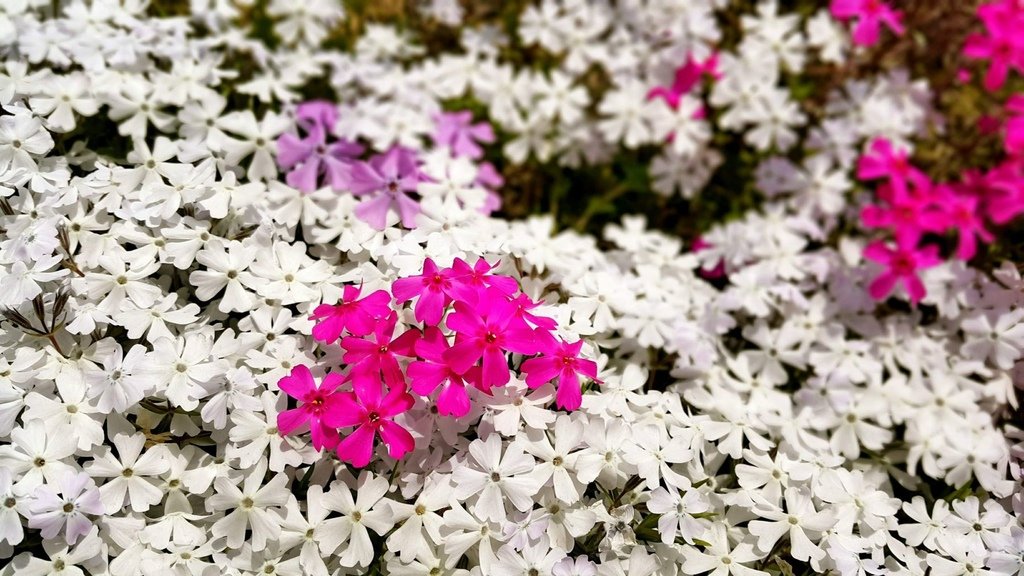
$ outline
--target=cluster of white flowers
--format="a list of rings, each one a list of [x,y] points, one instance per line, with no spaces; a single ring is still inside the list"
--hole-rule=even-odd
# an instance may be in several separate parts
[[[769,1],[742,17],[742,40],[719,58],[720,77],[706,96],[718,116],[705,115],[696,95],[683,95],[677,108],[646,94],[690,55],[707,59],[721,35],[715,16],[725,0],[542,1],[519,14],[516,39],[487,26],[458,28],[466,10],[453,0],[430,1],[419,16],[458,30],[458,48],[432,53],[394,26],[370,23],[349,52],[321,47],[345,14],[339,0],[270,0],[263,15],[278,39],[272,48],[239,25],[245,2],[192,0],[192,17],[156,17],[144,0],[3,0],[0,14],[0,354],[0,575],[524,575],[580,576],[802,573],[939,575],[1024,573],[1024,436],[1006,423],[1024,377],[1024,279],[1010,263],[988,274],[957,262],[926,271],[927,296],[920,307],[881,306],[868,296],[863,236],[836,223],[856,209],[849,171],[867,141],[879,135],[908,146],[933,120],[928,87],[896,72],[841,87],[813,122],[781,80],[813,59],[840,63],[850,50],[845,31],[823,10],[809,19],[782,13]],[[455,259],[498,261],[569,337],[585,337],[601,372],[573,414],[555,410],[551,385],[531,389],[519,378],[487,395],[472,388],[473,410],[461,419],[446,418],[423,399],[397,420],[415,436],[416,449],[398,463],[380,456],[365,470],[353,470],[299,436],[279,435],[276,416],[289,405],[276,383],[298,364],[344,372],[341,349],[312,341],[311,310],[339,300],[346,282],[374,290],[421,271],[425,257],[447,267]],[[437,112],[463,98],[474,98],[501,134],[505,161],[598,165],[622,149],[661,145],[649,166],[657,191],[696,195],[723,158],[712,142],[713,130],[737,132],[755,151],[775,150],[756,170],[764,205],[703,235],[709,247],[696,253],[637,217],[625,217],[598,238],[557,229],[550,215],[510,222],[478,212],[477,167],[430,143]],[[337,135],[382,151],[397,143],[420,152],[433,182],[421,184],[418,227],[374,229],[354,214],[362,199],[325,188],[305,194],[285,184],[275,159],[277,137],[296,130],[293,105],[316,83],[334,91],[340,113]],[[544,73],[507,57],[513,47],[546,54]],[[709,282],[706,272],[721,264],[728,275]]]

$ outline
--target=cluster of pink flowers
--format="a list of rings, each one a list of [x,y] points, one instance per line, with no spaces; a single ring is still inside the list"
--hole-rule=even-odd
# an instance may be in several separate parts
[[[568,342],[555,336],[556,321],[530,312],[540,305],[522,293],[514,277],[491,273],[495,266],[480,258],[472,265],[458,258],[450,268],[440,268],[428,258],[420,275],[396,280],[389,291],[381,290],[362,296],[360,286],[345,286],[340,303],[319,305],[312,313],[314,338],[326,346],[339,341],[348,370],[343,374],[327,373],[318,384],[307,366],[296,366],[277,386],[300,404],[278,414],[279,433],[289,435],[308,424],[315,449],[335,449],[340,459],[360,468],[370,463],[376,436],[380,437],[392,458],[399,459],[414,448],[414,437],[395,419],[416,403],[412,393],[425,397],[435,395],[438,414],[458,418],[470,413],[469,385],[488,395],[493,387],[506,385],[511,380],[510,353],[529,357],[518,366],[528,386],[534,389],[557,379],[556,406],[569,410],[579,409],[582,399],[580,375],[597,381],[597,363],[579,357],[583,341]],[[422,325],[395,334],[401,307],[414,299],[413,316]],[[338,429],[350,429],[342,439]]]
[[[917,271],[942,262],[940,245],[926,240],[956,232],[957,244],[951,255],[969,261],[977,252],[979,242],[990,243],[995,239],[988,226],[1005,224],[1024,212],[1024,95],[1017,94],[1010,97],[1005,106],[1005,119],[985,117],[981,126],[983,134],[1002,134],[1006,157],[992,169],[967,171],[956,183],[935,183],[911,164],[907,153],[896,149],[885,139],[873,141],[869,152],[858,160],[858,177],[863,180],[885,179],[875,194],[882,203],[865,207],[860,214],[865,227],[888,230],[893,242],[875,241],[866,247],[864,256],[885,266],[886,270],[872,282],[868,290],[875,299],[886,298],[898,283],[902,283],[913,303],[925,296],[925,287],[917,275]],[[1011,69],[1020,71],[1024,62],[1024,36],[1014,32],[1024,26],[1024,5],[1014,0],[999,0],[979,7],[978,14],[988,33],[970,36],[963,51],[966,57],[991,61],[982,85],[989,91],[995,91],[1004,84]]]
[[[986,173],[970,173],[956,183],[935,183],[910,163],[908,153],[896,149],[887,140],[879,139],[872,143],[870,152],[859,159],[857,173],[861,180],[883,179],[876,192],[876,198],[882,202],[864,207],[860,219],[865,227],[885,230],[890,233],[892,242],[878,240],[868,245],[864,252],[867,257],[885,266],[886,270],[872,282],[868,290],[875,299],[885,299],[898,283],[902,283],[912,302],[917,303],[925,294],[925,287],[917,275],[918,270],[939,264],[942,260],[939,245],[928,240],[955,232],[958,240],[952,256],[967,261],[976,255],[979,242],[991,243],[995,238],[988,228],[989,224],[1004,224],[1024,211],[1024,176],[1020,160],[1012,158]]]
[[[420,170],[421,163],[417,151],[396,145],[383,153],[360,159],[366,149],[358,143],[334,137],[334,128],[338,120],[338,109],[332,102],[310,101],[297,105],[295,114],[298,133],[284,133],[277,140],[277,162],[282,169],[287,171],[286,180],[289,185],[307,194],[327,185],[336,191],[347,191],[367,199],[356,208],[356,215],[375,229],[382,230],[387,226],[387,214],[393,209],[399,216],[403,227],[414,228],[421,207],[414,195],[420,182],[430,180]],[[448,147],[453,156],[479,160],[484,154],[478,143],[494,143],[495,136],[490,124],[483,122],[473,124],[470,111],[438,114],[433,138],[435,145]],[[503,184],[503,179],[491,163],[479,163],[476,183],[485,189],[488,195],[482,211],[488,214],[501,207],[500,197],[493,191]]]
[[[902,13],[894,9],[882,0],[832,0],[830,4],[830,10],[833,17],[840,21],[856,20],[852,33],[852,38],[855,44],[863,46],[870,46],[878,42],[882,25],[887,26],[895,35],[902,35],[905,31],[902,21]]]

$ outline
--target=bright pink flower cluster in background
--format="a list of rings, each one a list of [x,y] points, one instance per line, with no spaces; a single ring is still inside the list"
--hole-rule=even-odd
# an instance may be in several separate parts
[[[308,194],[326,185],[337,191],[347,191],[365,199],[356,210],[356,215],[378,231],[386,228],[388,211],[395,210],[405,228],[414,228],[420,209],[419,202],[414,196],[419,183],[429,179],[420,172],[420,158],[414,150],[395,146],[384,152],[361,160],[366,148],[358,143],[334,137],[334,130],[339,118],[338,107],[330,102],[317,100],[298,104],[295,114],[298,133],[284,133],[277,140],[277,161],[280,168],[287,171],[286,183]],[[483,157],[483,150],[478,143],[492,143],[495,139],[492,127],[486,122],[472,123],[471,111],[437,114],[433,139],[436,146],[448,147],[454,157],[465,157],[475,161]],[[504,183],[493,164],[483,162],[478,165],[476,183],[487,191],[487,200],[481,210],[487,214],[501,207],[500,197],[493,191]]]
[[[469,386],[489,395],[493,387],[506,385],[511,379],[510,354],[529,356],[519,367],[530,389],[557,380],[556,406],[569,410],[578,409],[582,401],[580,375],[597,382],[597,363],[579,357],[583,341],[568,342],[555,336],[556,321],[531,312],[540,305],[521,292],[518,281],[509,276],[491,273],[494,267],[481,258],[472,265],[458,258],[450,268],[440,268],[428,258],[420,275],[396,280],[389,291],[379,290],[363,297],[360,286],[345,286],[341,302],[317,306],[310,318],[316,321],[312,332],[315,339],[326,345],[339,342],[349,369],[345,374],[329,373],[318,384],[307,366],[297,366],[277,385],[300,404],[278,415],[279,433],[288,435],[308,424],[315,449],[335,449],[340,459],[361,468],[371,461],[375,440],[379,436],[392,458],[399,459],[414,448],[414,437],[394,419],[414,406],[413,393],[426,397],[436,394],[436,405],[440,415],[458,418],[471,412]],[[395,334],[399,314],[405,303],[414,300],[413,315],[421,325]],[[342,439],[338,429],[350,429]]]
[[[832,0],[830,4],[830,10],[833,17],[841,21],[855,20],[852,36],[854,43],[863,46],[870,46],[878,42],[882,25],[886,26],[896,35],[902,35],[905,31],[902,21],[902,13],[892,8],[882,0]]]
[[[891,241],[877,240],[866,247],[864,256],[883,265],[886,269],[870,284],[869,291],[876,300],[886,298],[897,284],[902,284],[914,304],[925,296],[925,287],[917,275],[919,270],[939,264],[943,259],[937,238],[954,233],[958,240],[951,257],[969,261],[977,252],[979,243],[990,243],[995,239],[989,228],[993,225],[1004,225],[1024,212],[1024,94],[1010,96],[1005,106],[1004,118],[984,117],[980,126],[982,134],[1001,134],[1007,156],[997,165],[987,170],[966,171],[955,183],[935,183],[912,164],[906,152],[895,149],[890,142],[880,139],[871,143],[870,151],[859,159],[857,175],[862,180],[884,180],[875,193],[879,204],[866,206],[860,214],[864,227],[888,231]],[[1024,28],[1024,4],[1013,0],[1000,0],[978,7],[978,15],[987,32],[968,37],[963,54],[970,58],[990,61],[983,83],[985,89],[992,92],[1003,86],[1010,70],[1024,70],[1024,36],[1018,32]]]

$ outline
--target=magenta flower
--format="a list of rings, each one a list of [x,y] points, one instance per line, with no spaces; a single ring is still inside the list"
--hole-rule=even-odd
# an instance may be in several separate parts
[[[505,353],[509,351],[530,355],[537,353],[536,338],[532,330],[523,323],[515,321],[516,307],[509,302],[506,296],[496,289],[491,288],[481,292],[475,306],[459,300],[455,304],[455,311],[446,318],[447,327],[457,333],[456,344],[443,353],[443,358],[458,374],[464,374],[482,357],[482,367],[479,379],[480,387],[487,391],[494,385],[503,386],[510,380],[510,373]]]
[[[524,294],[520,293],[511,300],[511,303],[515,308],[514,318],[541,329],[534,333],[539,336],[546,335],[551,338],[547,332],[554,331],[557,327],[557,322],[553,319],[549,317],[535,315],[530,311],[540,306],[542,302],[536,302]]]
[[[878,196],[887,202],[887,206],[869,205],[864,207],[861,212],[861,221],[864,226],[870,228],[886,228],[892,231],[897,240],[908,245],[916,244],[926,232],[941,233],[949,227],[949,220],[946,212],[938,201],[938,197],[932,192],[931,187],[922,191],[918,190],[910,194],[902,195],[887,186],[883,186],[879,189]]]
[[[1006,108],[1010,115],[1006,122],[1004,142],[1004,146],[1007,153],[1011,155],[1018,156],[1024,155],[1024,94],[1015,94],[1009,98],[1006,104]]]
[[[1021,163],[1009,161],[999,165],[985,175],[980,186],[983,191],[984,210],[989,220],[996,224],[1003,225],[1024,212],[1024,167]]]
[[[446,308],[451,301],[450,295],[453,286],[452,279],[452,273],[450,269],[440,270],[432,260],[428,258],[424,261],[423,271],[421,275],[399,279],[394,282],[392,288],[396,301],[400,303],[408,301],[414,297],[419,297],[415,307],[415,317],[417,321],[430,325],[435,325],[439,323]]]
[[[976,254],[978,240],[987,243],[993,242],[995,238],[985,227],[982,212],[980,208],[981,200],[976,196],[959,193],[951,187],[945,185],[941,188],[942,200],[942,208],[946,212],[949,227],[957,231],[958,236],[957,257],[966,261],[971,259]]]
[[[882,0],[832,0],[830,6],[831,14],[837,19],[843,21],[853,19],[857,20],[852,35],[853,40],[857,45],[868,46],[875,44],[879,38],[881,26],[886,25],[895,35],[901,35],[905,32],[901,20],[902,15],[900,11],[895,10]]]
[[[393,339],[393,334],[398,318],[397,313],[393,311],[383,319],[378,319],[374,332],[374,341],[359,337],[351,336],[342,338],[341,345],[346,351],[342,360],[352,365],[351,377],[356,390],[366,387],[379,387],[382,374],[383,381],[390,388],[404,386],[405,380],[395,354],[408,357],[414,356],[414,346],[420,335],[416,329],[408,330],[398,337]]]
[[[909,189],[911,185],[922,187],[929,183],[927,176],[910,163],[908,152],[896,149],[887,139],[879,138],[871,142],[870,153],[862,155],[858,160],[857,177],[862,180],[889,179],[891,185],[898,195],[905,196],[909,194]]]
[[[438,412],[443,415],[448,415],[458,418],[468,413],[470,409],[470,400],[462,377],[443,356],[450,348],[447,340],[437,327],[431,326],[426,329],[422,338],[415,343],[416,354],[423,359],[415,361],[410,364],[407,371],[410,379],[410,386],[416,393],[426,396],[433,393],[440,385],[441,389],[437,401]]]
[[[526,382],[529,387],[536,388],[558,377],[558,385],[556,395],[556,405],[567,410],[577,410],[583,401],[579,378],[580,374],[597,381],[597,365],[594,361],[578,358],[583,343],[582,339],[571,344],[561,340],[555,349],[542,352],[540,357],[528,359],[522,365],[521,369],[526,375]]]
[[[406,392],[404,384],[389,389],[387,395],[382,395],[381,385],[378,381],[375,386],[356,387],[354,392],[340,393],[337,403],[325,417],[327,424],[336,428],[357,427],[337,445],[337,453],[340,459],[360,468],[366,466],[372,457],[375,438],[379,435],[392,458],[399,459],[412,450],[415,443],[411,434],[400,425],[394,422],[394,418],[403,413],[413,406],[414,398]]]
[[[885,299],[893,290],[898,283],[902,283],[912,303],[917,303],[925,296],[926,290],[916,271],[934,266],[941,262],[937,245],[918,247],[911,245],[898,245],[893,248],[880,241],[876,241],[865,247],[864,254],[867,258],[881,264],[887,268],[869,285],[869,294],[877,300]]]
[[[356,196],[366,196],[370,199],[361,203],[355,210],[356,215],[377,230],[385,230],[388,211],[393,208],[397,210],[403,226],[413,229],[416,225],[416,217],[420,212],[419,203],[408,196],[406,192],[414,192],[421,179],[416,155],[413,151],[397,146],[392,148],[382,155],[376,155],[367,162],[359,162],[353,165],[350,171],[349,187]]]
[[[983,85],[989,91],[997,90],[1003,86],[1011,69],[1019,71],[1024,69],[1024,37],[1019,32],[1024,24],[1024,11],[1012,0],[1003,0],[979,6],[978,15],[985,25],[987,34],[973,34],[966,39],[963,54],[969,58],[989,61],[989,67],[984,78]]]
[[[336,447],[339,441],[336,427],[324,423],[324,416],[337,408],[339,395],[334,392],[346,380],[342,375],[333,373],[326,375],[319,387],[307,366],[299,365],[293,368],[288,376],[281,378],[278,382],[278,387],[289,396],[303,403],[296,408],[278,413],[277,425],[279,433],[283,435],[290,434],[304,424],[308,423],[311,431],[311,440],[315,449],[320,450],[324,448],[332,449]]]
[[[717,65],[718,59],[717,54],[713,54],[702,62],[696,59],[690,54],[684,64],[676,69],[673,84],[669,86],[656,86],[648,92],[647,99],[652,100],[656,98],[662,98],[673,109],[678,109],[682,96],[690,92],[701,80],[705,74],[718,78]]]
[[[450,273],[452,287],[451,292],[454,297],[471,303],[476,301],[479,294],[487,288],[493,288],[499,293],[509,297],[519,290],[518,281],[508,276],[490,274],[491,270],[497,266],[497,262],[493,265],[480,258],[471,266],[465,261],[460,258],[455,258]]]
[[[450,148],[455,156],[463,156],[474,160],[483,157],[483,150],[476,142],[493,143],[495,139],[495,134],[490,124],[486,122],[472,123],[472,111],[464,111],[438,114],[435,118],[436,125],[433,139],[436,146],[442,146]]]
[[[372,333],[376,325],[376,319],[387,316],[390,312],[391,295],[383,290],[376,291],[360,300],[361,287],[348,285],[344,287],[342,300],[336,305],[322,304],[315,308],[309,319],[318,321],[311,331],[315,340],[328,344],[337,340],[344,331],[355,336],[363,336]]]

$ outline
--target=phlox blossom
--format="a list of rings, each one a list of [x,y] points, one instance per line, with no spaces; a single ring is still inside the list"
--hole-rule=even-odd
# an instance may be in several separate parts
[[[390,387],[404,386],[404,377],[396,355],[413,356],[413,347],[420,334],[414,329],[406,331],[396,338],[393,334],[398,318],[396,312],[391,312],[388,316],[378,321],[373,333],[374,340],[353,336],[345,337],[340,344],[346,351],[343,360],[352,365],[352,379],[356,388],[378,386],[383,375],[383,382]]]
[[[278,413],[277,424],[280,434],[289,434],[304,424],[308,423],[311,431],[312,445],[318,450],[325,448],[332,449],[336,447],[339,441],[335,427],[328,425],[324,420],[325,415],[338,408],[339,395],[334,392],[346,380],[342,375],[335,373],[327,374],[318,387],[308,367],[301,365],[293,367],[289,375],[278,381],[278,387],[288,395],[303,403],[296,408]]]
[[[373,385],[356,386],[354,392],[339,393],[338,402],[324,418],[328,424],[337,428],[357,427],[337,445],[337,453],[340,459],[358,467],[366,467],[372,456],[375,439],[379,435],[392,458],[399,459],[413,449],[415,443],[411,434],[392,419],[413,406],[415,400],[407,392],[404,384],[389,389],[386,395],[382,393],[382,387],[379,382]]]
[[[881,27],[884,23],[895,35],[902,35],[905,31],[901,21],[902,13],[894,9],[882,0],[832,0],[830,7],[831,12],[834,17],[840,20],[857,19],[852,36],[853,40],[857,45],[868,46],[878,43]]]
[[[1020,33],[1021,26],[1024,25],[1024,11],[1016,0],[1000,0],[979,6],[977,13],[987,29],[985,34],[973,34],[967,38],[963,51],[964,55],[972,59],[989,61],[989,66],[983,81],[985,89],[991,91],[997,90],[1004,85],[1011,70],[1024,70],[1024,38]]]
[[[431,394],[440,386],[441,390],[437,400],[438,413],[458,418],[468,413],[470,409],[470,401],[462,375],[456,371],[444,357],[450,347],[442,332],[435,326],[431,326],[426,329],[422,338],[416,342],[415,349],[418,356],[423,359],[412,362],[407,370],[412,390],[424,396]]]
[[[344,331],[355,336],[362,336],[372,333],[376,325],[376,319],[387,316],[390,311],[389,304],[392,296],[383,290],[378,290],[360,299],[361,287],[348,285],[344,287],[342,300],[336,305],[322,304],[315,308],[310,318],[317,321],[312,330],[313,338],[328,345],[338,339]]]
[[[502,386],[510,380],[510,372],[504,352],[508,351],[531,355],[537,353],[537,341],[533,330],[524,322],[515,320],[516,308],[501,291],[495,288],[480,291],[478,303],[474,306],[462,301],[455,303],[455,311],[446,320],[447,327],[457,333],[456,344],[444,354],[444,358],[460,374],[466,373],[477,361],[482,359],[480,386],[486,390],[495,385]]]
[[[495,134],[490,124],[486,122],[472,123],[472,111],[463,111],[438,114],[435,118],[436,126],[433,138],[435,145],[449,147],[455,156],[462,156],[477,160],[483,156],[483,150],[477,142],[492,143],[496,140]]]
[[[917,275],[918,270],[938,265],[941,261],[937,246],[929,245],[921,247],[904,244],[891,247],[880,241],[876,241],[865,247],[864,254],[867,258],[881,264],[887,268],[869,285],[869,292],[873,298],[880,300],[886,298],[898,283],[902,283],[908,294],[912,303],[917,303],[927,294],[923,283]]]
[[[395,146],[383,154],[374,156],[369,160],[356,163],[350,171],[349,187],[352,193],[358,196],[364,196],[368,199],[355,208],[356,215],[376,230],[385,230],[388,211],[393,208],[397,210],[403,226],[413,229],[416,225],[416,217],[420,212],[420,205],[407,194],[415,191],[421,179],[415,152],[401,147]]]
[[[452,274],[451,270],[440,270],[432,260],[427,258],[424,263],[422,275],[408,277],[396,280],[393,284],[392,290],[397,301],[401,303],[410,300],[414,297],[419,297],[415,306],[415,317],[417,321],[435,325],[441,320],[444,310],[450,303],[452,299],[449,295],[453,289]]]
[[[556,406],[570,410],[577,410],[583,402],[579,378],[580,373],[593,380],[597,380],[597,365],[595,361],[578,358],[583,344],[582,339],[570,344],[562,339],[553,349],[543,351],[539,357],[526,360],[521,367],[526,374],[526,382],[529,387],[536,388],[556,378],[559,380],[556,396]]]

